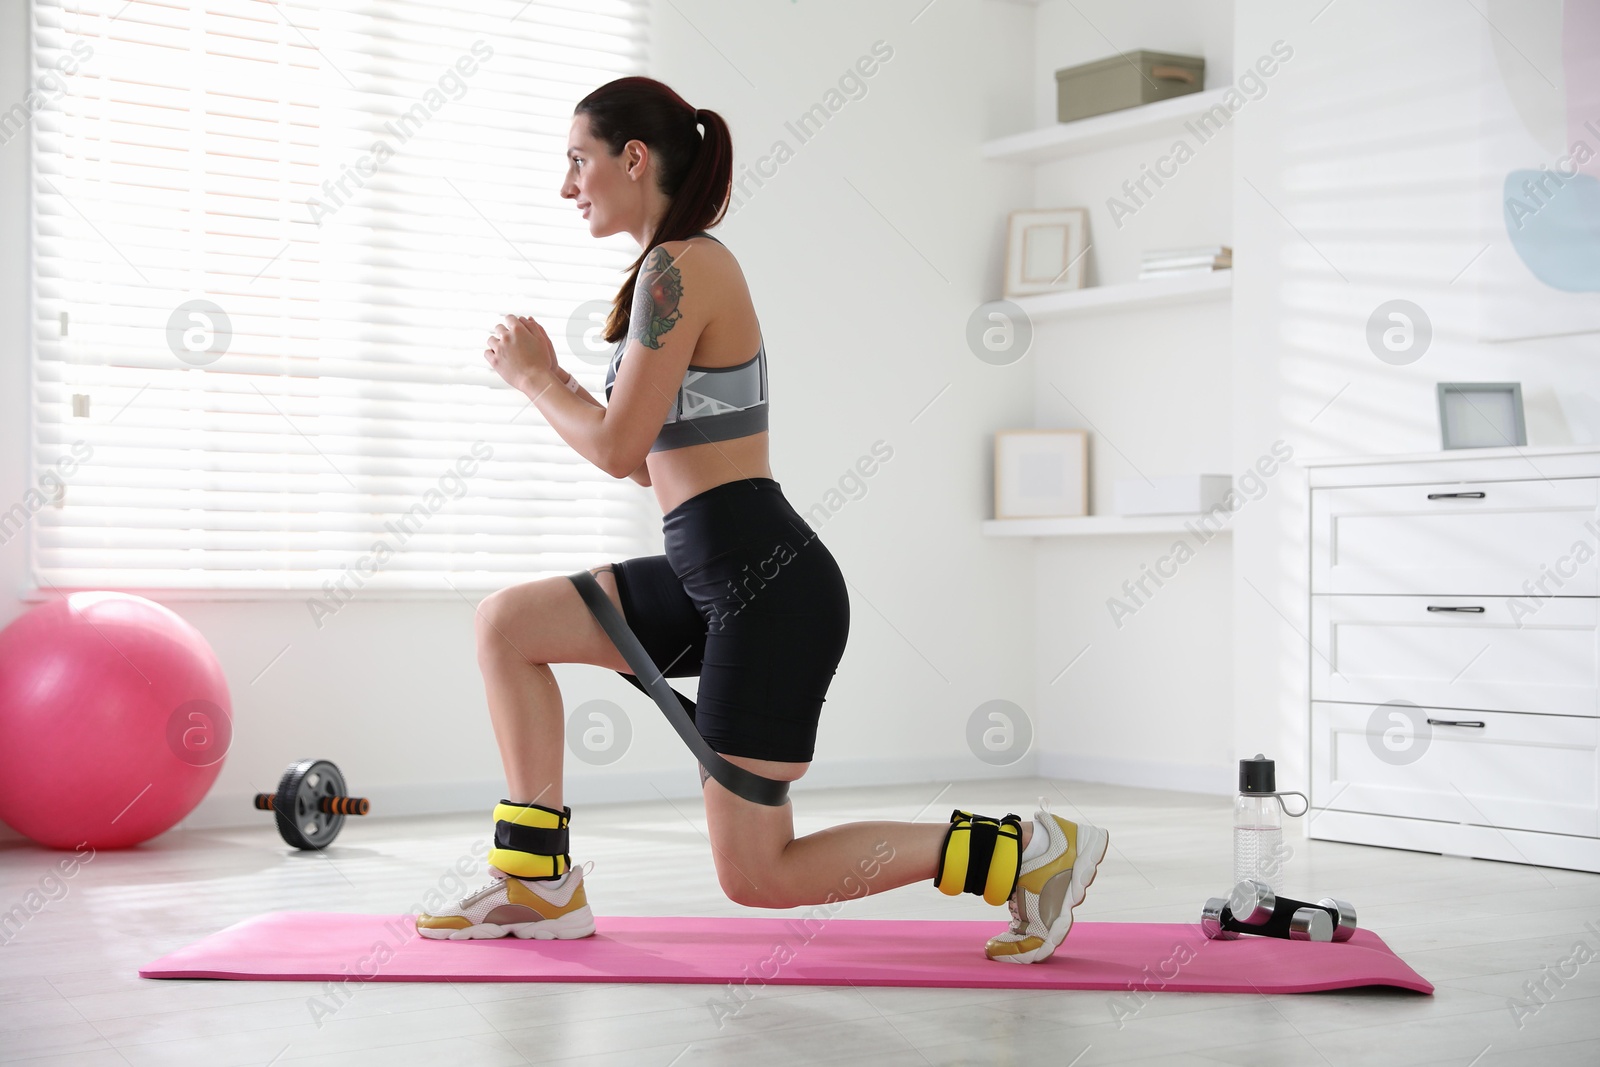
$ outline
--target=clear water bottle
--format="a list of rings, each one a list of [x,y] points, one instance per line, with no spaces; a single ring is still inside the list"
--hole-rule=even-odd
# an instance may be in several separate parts
[[[1289,850],[1284,843],[1282,818],[1285,809],[1276,788],[1274,761],[1259,753],[1255,757],[1240,760],[1239,791],[1234,808],[1234,882],[1249,879],[1261,881],[1277,892],[1282,892]]]

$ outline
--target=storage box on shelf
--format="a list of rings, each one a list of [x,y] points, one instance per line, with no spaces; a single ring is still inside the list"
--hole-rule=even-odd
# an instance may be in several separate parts
[[[1163,515],[1188,515],[1228,510],[1227,499],[1233,492],[1232,475],[1225,474],[1194,474],[1116,479],[1114,489],[1115,513],[1129,517]]]
[[[1069,122],[1198,92],[1204,84],[1205,60],[1199,56],[1139,49],[1056,70],[1058,122]]]
[[[1405,456],[1307,460],[1310,492],[1310,734],[1312,775],[1310,837],[1600,872],[1600,553],[1600,446],[1483,449]]]

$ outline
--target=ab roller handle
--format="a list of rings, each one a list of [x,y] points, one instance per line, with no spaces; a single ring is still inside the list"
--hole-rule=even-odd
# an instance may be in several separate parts
[[[1264,883],[1252,878],[1237,882],[1227,898],[1215,897],[1207,899],[1202,911],[1201,926],[1206,937],[1215,940],[1234,940],[1243,932],[1286,939],[1324,942],[1349,940],[1357,928],[1357,916],[1353,905],[1337,898],[1325,897],[1311,903],[1280,896]]]
[[[370,804],[368,798],[338,797],[323,797],[318,800],[317,810],[331,814],[364,816],[369,813]],[[275,802],[275,794],[259,793],[254,796],[254,806],[261,810],[273,810]]]

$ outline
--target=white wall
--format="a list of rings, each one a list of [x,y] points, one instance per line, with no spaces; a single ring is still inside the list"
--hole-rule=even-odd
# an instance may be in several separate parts
[[[1173,549],[1174,535],[1045,538],[1038,541],[1036,701],[1041,719],[1040,769],[1073,778],[1209,791],[1230,790],[1232,684],[1229,639],[1231,544],[1225,535],[1205,544],[1153,593],[1131,617],[1113,618],[1107,600],[1137,603],[1123,590]],[[1115,480],[1187,473],[1232,473],[1230,318],[1226,300],[1044,321],[1037,325],[1034,391],[1037,426],[1090,430],[1090,514],[1112,514]],[[1232,130],[1225,126],[1130,216],[1112,214],[1109,198],[1130,202],[1121,187],[1173,146],[1169,133],[1035,167],[1035,206],[1082,206],[1089,209],[1089,283],[1112,284],[1135,281],[1142,250],[1232,243]],[[1047,0],[1039,6],[1033,74],[1034,126],[1056,122],[1055,71],[1123,50],[1147,49],[1206,57],[1205,89],[1226,86],[1232,78],[1231,3],[1130,3]]]
[[[852,638],[826,703],[811,784],[928,780],[930,799],[947,780],[1032,771],[1032,756],[1000,773],[971,756],[964,741],[967,718],[979,704],[998,697],[1029,705],[1034,695],[1032,561],[1014,542],[989,542],[977,530],[991,500],[990,433],[1032,419],[1025,368],[999,374],[966,351],[962,330],[972,308],[998,294],[1006,211],[1023,203],[1028,189],[1014,174],[977,158],[979,141],[1029,124],[1028,69],[1032,10],[999,2],[889,11],[876,5],[778,5],[753,16],[745,3],[655,4],[652,70],[692,102],[723,112],[735,133],[737,162],[752,163],[781,138],[795,150],[718,232],[741,258],[769,344],[773,395],[772,468],[792,502],[804,514],[883,439],[894,454],[819,530],[851,584]],[[400,602],[358,598],[318,633],[298,602],[169,602],[210,640],[230,680],[235,723],[234,744],[214,789],[185,826],[260,822],[246,798],[271,786],[292,757],[332,757],[380,813],[489,809],[504,788],[472,648],[472,605],[447,599]],[[19,138],[0,148],[0,499],[7,507],[27,490],[27,142]],[[601,696],[627,707],[635,730],[632,748],[619,762],[597,771],[572,762],[568,802],[699,795],[693,762],[650,703],[618,677],[595,667],[557,667],[567,706]],[[26,90],[27,5],[8,0],[0,8],[0,103],[7,107]],[[21,614],[28,579],[21,538],[0,547],[0,623]],[[879,39],[894,49],[854,100],[828,94]],[[819,134],[802,145],[785,124],[818,103],[835,110]]]

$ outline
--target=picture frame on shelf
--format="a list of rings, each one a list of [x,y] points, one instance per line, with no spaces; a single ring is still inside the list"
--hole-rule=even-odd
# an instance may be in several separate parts
[[[1082,206],[1038,210],[1019,210],[1009,212],[1004,296],[1013,297],[1080,289],[1084,287],[1086,258],[1088,247],[1088,211]]]
[[[1087,431],[1081,429],[997,430],[994,441],[995,519],[1087,516]]]
[[[1527,444],[1524,411],[1519,382],[1438,382],[1437,393],[1442,449],[1523,446]]]

